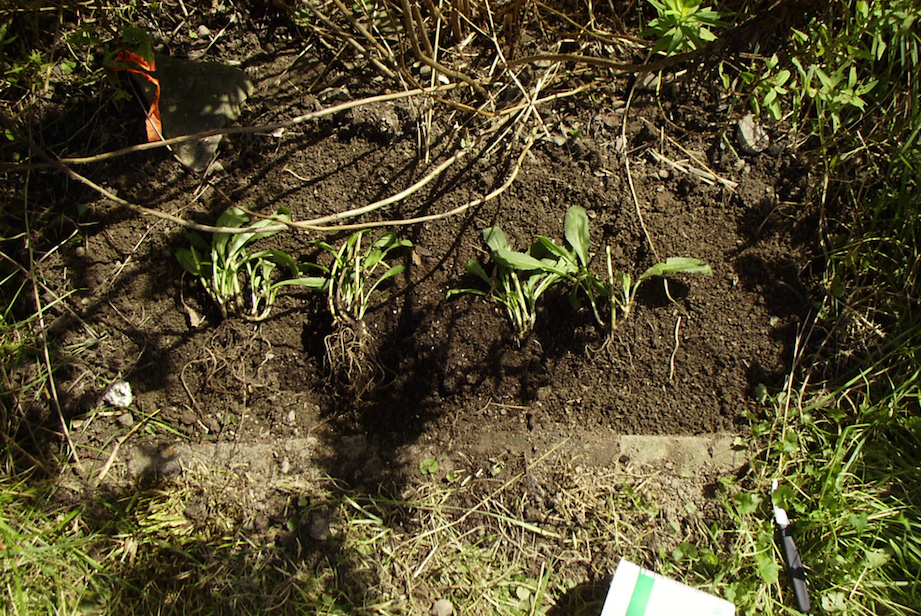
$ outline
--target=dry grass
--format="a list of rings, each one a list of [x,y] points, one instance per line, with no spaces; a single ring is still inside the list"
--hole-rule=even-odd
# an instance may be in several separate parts
[[[622,556],[651,565],[657,551],[668,550],[668,523],[656,504],[662,476],[595,469],[554,454],[521,469],[472,469],[420,479],[397,498],[369,495],[342,489],[328,479],[288,486],[285,504],[269,516],[285,518],[280,531],[252,522],[260,503],[247,501],[247,481],[216,471],[190,470],[171,480],[101,492],[81,505],[42,505],[47,497],[24,485],[4,485],[4,512],[0,522],[4,544],[3,575],[9,581],[4,592],[15,614],[42,613],[49,604],[62,613],[78,609],[91,613],[218,613],[425,614],[436,599],[449,599],[460,613],[542,614],[556,604],[595,606],[603,596],[605,581]],[[42,589],[55,588],[52,597]]]

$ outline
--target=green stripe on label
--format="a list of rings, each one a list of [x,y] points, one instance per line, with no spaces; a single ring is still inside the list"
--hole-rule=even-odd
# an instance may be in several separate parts
[[[643,616],[652,592],[653,586],[655,579],[640,572],[633,592],[625,616]]]

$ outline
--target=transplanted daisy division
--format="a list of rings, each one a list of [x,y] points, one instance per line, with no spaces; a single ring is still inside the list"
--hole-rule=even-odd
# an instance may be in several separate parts
[[[374,299],[387,295],[382,285],[406,269],[404,264],[388,265],[385,259],[395,250],[412,246],[412,242],[398,237],[395,233],[386,232],[368,244],[366,237],[371,231],[363,230],[352,234],[339,248],[321,240],[313,243],[332,256],[333,260],[329,267],[313,264],[305,266],[321,273],[329,311],[333,319],[333,332],[324,340],[332,376],[344,381],[355,392],[360,393],[372,385],[381,371],[372,342],[372,335],[365,323],[364,317]]]
[[[240,317],[253,321],[261,321],[268,317],[281,286],[298,285],[318,289],[324,286],[323,278],[301,277],[299,267],[290,255],[278,249],[268,249],[252,252],[248,250],[258,241],[273,235],[278,231],[257,231],[278,224],[278,220],[290,220],[290,213],[283,208],[274,213],[275,220],[264,219],[250,225],[252,217],[241,209],[235,207],[227,210],[218,219],[216,226],[233,229],[251,228],[253,232],[215,232],[209,245],[200,234],[192,232],[186,234],[191,246],[177,250],[176,255],[183,268],[198,278],[206,291],[218,306],[223,317]],[[291,278],[279,278],[278,267],[290,272]]]

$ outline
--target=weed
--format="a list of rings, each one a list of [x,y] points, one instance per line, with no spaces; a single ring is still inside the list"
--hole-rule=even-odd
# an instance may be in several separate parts
[[[629,273],[614,273],[610,247],[606,247],[608,281],[605,285],[589,268],[590,241],[588,215],[581,206],[571,206],[567,212],[565,222],[565,235],[569,249],[557,245],[546,237],[538,236],[538,241],[549,251],[559,256],[558,269],[562,270],[567,280],[572,284],[571,303],[577,308],[579,296],[585,296],[589,301],[596,321],[603,326],[607,325],[610,335],[617,329],[619,311],[623,320],[629,317],[640,283],[654,276],[662,277],[681,273],[712,274],[711,267],[696,258],[670,257],[663,263],[656,264],[645,271],[634,281]],[[597,305],[606,299],[609,303],[609,323],[604,324]]]
[[[661,53],[667,56],[700,48],[707,42],[717,39],[710,28],[721,27],[728,25],[723,19],[726,15],[709,7],[701,7],[701,0],[649,0],[658,13],[657,17],[649,23],[649,27],[642,34],[654,37],[658,40],[651,53]]]
[[[916,26],[918,17],[915,4],[909,0],[893,0],[886,2],[838,3],[825,18],[815,18],[802,30],[794,29],[789,53],[772,55],[758,60],[740,72],[741,80],[755,92],[749,103],[758,114],[764,109],[775,121],[782,117],[785,107],[790,111],[795,127],[805,120],[811,111],[812,129],[825,138],[835,135],[849,123],[858,121],[874,103],[888,104],[901,98],[899,91],[907,86],[916,93],[917,83],[912,58],[917,58],[919,42]],[[723,64],[720,69],[724,87],[732,91],[732,83]],[[885,125],[902,115],[901,110],[878,124]]]
[[[673,274],[686,273],[712,275],[712,270],[709,265],[696,258],[676,257],[668,257],[665,262],[655,264],[642,273],[634,282],[630,274],[626,273],[614,272],[611,257],[610,247],[606,248],[608,282],[604,292],[610,298],[610,314],[609,333],[613,334],[618,325],[617,312],[621,312],[621,320],[625,320],[631,312],[639,286],[643,282],[654,276],[665,277]]]
[[[757,94],[752,100],[752,106],[755,112],[760,114],[762,109],[766,110],[771,118],[776,121],[781,119],[783,111],[781,102],[789,92],[790,82],[792,74],[788,69],[778,69],[779,57],[775,54],[770,58],[766,60],[764,70],[760,75],[744,70],[741,76],[746,85],[755,87]],[[724,65],[722,63],[719,68],[725,90],[731,89],[731,85],[723,69]]]
[[[806,66],[797,58],[792,58],[792,62],[797,69],[803,94],[811,99],[817,107],[820,129],[825,121],[830,122],[831,134],[836,134],[841,126],[845,111],[851,109],[862,112],[866,109],[866,101],[862,98],[877,86],[877,80],[859,80],[857,67],[849,64],[839,65],[834,72],[827,72],[821,66],[814,64]]]
[[[300,269],[289,255],[279,250],[263,250],[251,254],[246,250],[254,243],[277,232],[254,232],[250,233],[214,233],[210,245],[197,233],[188,233],[191,247],[177,249],[176,256],[184,269],[198,278],[209,295],[219,307],[223,317],[241,317],[251,321],[261,321],[268,317],[280,288],[287,285],[298,285],[320,290],[325,284],[322,278],[299,277]],[[251,216],[234,206],[223,213],[217,222],[217,226],[240,229],[251,224]],[[283,207],[274,216],[276,220],[264,219],[251,225],[255,229],[276,225],[277,219],[290,220],[290,214]],[[287,269],[294,278],[276,280],[275,271],[280,266]]]
[[[564,223],[564,234],[568,247],[559,245],[545,236],[537,236],[537,240],[549,252],[559,257],[558,265],[562,267],[567,279],[572,285],[570,301],[574,308],[578,308],[580,294],[588,299],[595,318],[601,325],[603,323],[598,310],[597,298],[608,294],[605,287],[589,269],[590,253],[589,219],[586,211],[581,206],[572,206],[567,211]]]
[[[438,472],[439,465],[436,459],[432,458],[424,458],[419,464],[419,471],[421,475],[426,476],[433,475]]]
[[[384,233],[365,247],[363,241],[370,231],[362,230],[353,234],[338,248],[320,240],[313,244],[333,256],[333,262],[329,268],[314,264],[306,264],[307,268],[319,271],[322,288],[326,291],[328,308],[333,319],[334,332],[324,340],[332,374],[349,382],[352,389],[360,392],[373,383],[376,374],[382,371],[371,345],[372,337],[363,319],[373,299],[384,294],[381,285],[403,271],[406,267],[401,264],[389,266],[385,260],[392,251],[413,245],[409,240],[402,240],[393,232]]]
[[[725,478],[722,483],[725,510],[730,518],[732,531],[719,530],[712,543],[722,547],[717,551],[718,567],[714,570],[711,558],[694,560],[686,554],[675,554],[702,581],[720,577],[724,595],[738,605],[740,614],[788,614],[793,603],[792,591],[787,584],[784,563],[770,519],[773,502],[789,511],[814,604],[820,605],[823,613],[918,614],[912,607],[920,604],[921,528],[914,514],[921,500],[918,466],[908,463],[921,453],[921,440],[916,423],[898,418],[883,419],[872,406],[864,406],[852,414],[829,404],[846,390],[822,398],[815,404],[791,409],[785,392],[768,399],[768,419],[751,416],[754,438],[747,446],[759,449],[746,478]],[[781,477],[781,488],[769,496],[770,482]]]

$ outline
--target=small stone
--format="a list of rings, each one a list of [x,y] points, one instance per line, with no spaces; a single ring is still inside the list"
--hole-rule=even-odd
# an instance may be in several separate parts
[[[216,419],[212,416],[208,416],[202,420],[203,425],[206,427],[209,433],[216,433],[220,432],[220,425]]]
[[[119,425],[125,428],[129,428],[133,426],[135,422],[132,413],[125,413],[116,418],[116,420]]]
[[[79,246],[75,249],[74,253],[76,257],[81,259],[85,257],[86,255],[86,250],[83,246]]]
[[[308,531],[311,538],[318,541],[325,541],[329,539],[331,535],[330,526],[328,516],[321,512],[315,511],[311,513],[308,525]]]
[[[207,38],[211,36],[211,32],[209,28],[203,24],[198,27],[197,31],[197,35],[202,38]]]
[[[286,421],[290,424],[291,424],[295,423],[296,419],[296,413],[294,409],[292,409],[287,413],[286,417]]]
[[[454,612],[453,604],[448,599],[440,599],[435,601],[432,608],[432,616],[451,616]]]
[[[667,180],[670,176],[670,172],[666,169],[660,169],[658,173],[659,178],[663,180]]]
[[[340,87],[330,87],[322,91],[318,96],[320,100],[328,102],[338,102],[350,100],[352,97],[349,91],[344,85]]]
[[[172,460],[176,458],[178,454],[175,444],[169,442],[165,442],[160,444],[157,451],[158,455],[162,460],[167,461]]]
[[[653,91],[657,89],[660,83],[658,74],[649,72],[651,73],[646,73],[639,77],[636,83],[637,90],[642,91]]]
[[[770,141],[769,137],[762,127],[755,121],[752,114],[748,114],[738,121],[736,137],[743,152],[747,154],[753,155],[761,153],[769,147]]]
[[[126,408],[132,404],[133,396],[130,384],[125,381],[118,380],[114,382],[106,391],[102,398],[103,404],[119,408]]]

